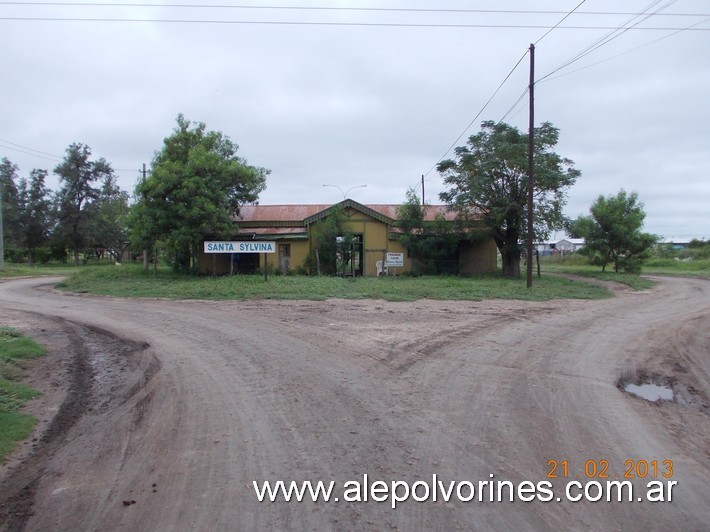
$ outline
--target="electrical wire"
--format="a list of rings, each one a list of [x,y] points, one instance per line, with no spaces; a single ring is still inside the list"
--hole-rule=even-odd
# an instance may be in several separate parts
[[[551,74],[545,77],[544,81],[552,81],[587,69],[623,56],[656,43],[666,39],[693,27],[710,21],[710,17],[687,27],[673,32],[638,46],[599,61],[590,64],[561,74],[553,77],[549,77]]]
[[[394,23],[354,22],[288,21],[189,19],[147,18],[108,18],[48,17],[0,17],[0,21],[31,22],[79,22],[102,23],[143,23],[186,24],[237,25],[307,26],[362,27],[441,28],[480,29],[551,29],[550,25],[510,24],[478,24],[456,23]],[[609,26],[557,26],[556,29],[575,30],[610,30],[616,28]],[[642,31],[672,31],[681,29],[676,27],[669,27],[658,26],[654,27],[641,27],[627,28]],[[694,28],[686,31],[710,31],[710,28]]]
[[[647,6],[641,14],[633,17],[622,25],[617,27],[579,52],[570,59],[544,76],[538,79],[537,82],[542,81],[578,61],[632,29],[638,29],[638,25],[657,13],[675,3],[678,0],[672,0],[659,8],[653,13],[648,13],[649,10],[658,4],[661,0],[657,0]],[[693,25],[688,29],[680,28],[676,28],[674,32],[698,30]],[[638,17],[644,17],[640,20],[634,22]]]
[[[509,72],[484,105],[466,127],[434,165],[423,175],[425,177],[434,170],[439,163],[443,160],[470,128],[488,106],[523,60],[529,52],[527,49],[525,52]]]
[[[9,146],[1,146],[8,149],[12,149],[18,151],[22,151],[17,148],[21,148],[30,152],[36,152],[34,153],[22,152],[31,155],[40,154],[42,155],[35,155],[46,159],[62,160],[60,159],[62,158],[54,154],[49,153],[33,149],[26,146],[20,145],[5,139],[0,139],[0,142],[12,145]],[[15,148],[11,147],[12,146],[15,146]]]
[[[555,26],[551,28],[533,44],[536,45],[541,41],[555,29],[560,26],[560,24],[575,12],[581,5],[585,3],[586,0],[582,0],[579,4],[562,18]]]
[[[518,98],[515,102],[508,110],[498,122],[498,124],[499,124],[505,120],[510,114],[513,110],[529,92],[529,87],[526,87],[526,88],[523,92]],[[516,111],[515,115],[516,114],[520,111]]]
[[[3,148],[8,149],[29,155],[40,158],[52,161],[53,162],[59,162],[59,160],[54,158],[47,157],[21,149],[3,145],[4,144],[0,144],[0,148]]]
[[[518,14],[527,15],[532,14],[549,15],[564,14],[568,11],[546,10],[518,10],[450,8],[393,8],[371,7],[329,6],[299,6],[277,5],[225,4],[198,4],[150,3],[146,2],[138,3],[114,2],[101,3],[95,2],[36,2],[0,1],[0,5],[31,7],[37,6],[52,7],[133,7],[193,9],[232,9],[314,11],[375,12],[418,13],[442,13],[509,14]],[[639,13],[629,12],[595,11],[576,11],[575,15],[606,16],[626,16],[639,15]],[[675,17],[701,17],[710,16],[710,13],[667,13],[660,16]]]
[[[15,143],[4,139],[0,139],[0,148],[10,149],[28,155],[56,162],[60,162],[64,159],[57,155],[38,150]],[[142,170],[119,168],[111,168],[115,171],[131,172],[135,171],[140,173]],[[10,146],[4,145],[9,144]]]

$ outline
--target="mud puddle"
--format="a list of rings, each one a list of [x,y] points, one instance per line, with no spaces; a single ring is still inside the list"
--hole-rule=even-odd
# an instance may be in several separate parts
[[[669,387],[651,383],[645,383],[640,385],[628,383],[622,388],[627,392],[651,402],[664,401],[674,401],[674,391]]]

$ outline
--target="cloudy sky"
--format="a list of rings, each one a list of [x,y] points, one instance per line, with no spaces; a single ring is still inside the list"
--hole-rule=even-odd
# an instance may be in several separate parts
[[[461,145],[486,120],[505,121],[527,131],[528,96],[515,105],[528,86],[530,43],[536,43],[535,122],[550,121],[561,130],[557,153],[573,160],[583,175],[570,190],[566,215],[583,215],[597,196],[637,190],[647,212],[645,230],[668,237],[710,237],[710,5],[705,0],[552,0],[425,0],[345,1],[323,0],[272,1],[118,0],[109,2],[0,2],[0,157],[8,157],[25,176],[34,168],[54,169],[70,143],[83,142],[114,166],[123,189],[133,191],[142,163],[149,163],[173,128],[178,113],[224,133],[241,146],[239,154],[251,164],[271,169],[261,204],[337,202],[347,195],[363,203],[400,203],[425,174],[425,198],[435,204],[444,186],[434,167],[452,145]]]

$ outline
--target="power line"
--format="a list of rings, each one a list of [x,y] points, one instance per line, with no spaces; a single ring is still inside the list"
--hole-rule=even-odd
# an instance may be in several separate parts
[[[30,155],[34,155],[47,159],[51,158],[52,159],[61,160],[61,157],[56,155],[41,151],[21,145],[15,143],[4,139],[0,139],[0,142],[11,145],[17,147],[15,148],[8,146],[2,146],[2,147],[18,151],[23,151],[17,148],[21,148],[24,150],[28,150],[34,153],[22,152]],[[42,155],[35,155],[40,154]]]
[[[17,144],[13,142],[4,139],[0,139],[0,148],[10,149],[28,155],[56,162],[60,162],[64,159],[60,156]],[[120,171],[131,172],[135,171],[139,172],[142,170],[119,168],[111,168],[115,171]],[[12,146],[4,145],[8,144]]]
[[[541,41],[555,29],[578,9],[581,5],[585,3],[586,0],[582,0],[579,4],[562,18],[555,26],[551,28],[541,37],[533,44],[536,45]]]
[[[605,26],[558,26],[519,24],[521,25],[507,24],[425,23],[395,23],[349,22],[293,21],[239,20],[191,19],[134,18],[111,18],[45,17],[0,17],[0,21],[31,22],[79,22],[102,23],[150,23],[183,24],[238,25],[310,26],[361,27],[400,27],[423,28],[451,28],[474,29],[547,29],[551,28],[569,30],[612,30],[617,27]],[[692,28],[688,30],[676,27],[655,27],[633,27],[626,30],[651,31],[673,31],[677,30],[690,31],[710,31],[710,28]]]
[[[677,1],[678,0],[672,0],[659,8],[652,14],[647,12],[661,1],[656,0],[644,8],[644,12],[631,18],[602,37],[598,39],[561,65],[538,80],[541,81],[549,77],[583,58],[624,34],[628,31],[634,29],[639,29],[638,25],[649,18]],[[692,27],[688,29],[682,28],[677,28],[673,31],[693,31],[699,29]],[[638,17],[644,17],[640,20],[634,22]]]
[[[564,73],[554,77],[550,77],[554,72],[549,74],[539,81],[545,80],[550,81],[578,72],[582,71],[595,66],[628,54],[661,41],[678,34],[687,29],[710,21],[710,17],[709,17],[686,28],[681,29],[668,34],[643,44],[593,63]]]
[[[528,55],[528,50],[527,49],[496,89],[492,95],[483,106],[476,115],[446,151],[432,167],[424,174],[425,178],[443,160],[470,128],[488,106],[523,60]]]
[[[23,149],[13,147],[4,145],[5,144],[0,144],[0,148],[8,149],[36,157],[52,161],[53,162],[58,162],[61,160],[54,157],[49,157],[30,152]]]
[[[499,124],[505,120],[510,114],[513,110],[529,92],[529,87],[526,87],[526,88],[511,107],[508,110],[498,122]],[[516,111],[516,113],[514,114],[516,114],[520,111]]]
[[[375,12],[416,13],[442,13],[505,14],[524,14],[556,15],[568,13],[567,11],[547,10],[464,9],[441,8],[392,8],[370,7],[326,6],[253,5],[249,4],[205,4],[137,3],[113,2],[108,3],[88,2],[22,2],[0,1],[0,5],[12,5],[26,7],[42,6],[49,7],[149,7],[162,8],[195,9],[232,9],[312,11]],[[595,11],[576,11],[575,15],[604,16],[631,16],[640,14],[632,12]],[[710,16],[710,13],[665,13],[660,16],[673,17],[703,17]]]

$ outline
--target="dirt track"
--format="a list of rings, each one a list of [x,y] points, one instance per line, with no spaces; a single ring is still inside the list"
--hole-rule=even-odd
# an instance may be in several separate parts
[[[48,393],[31,407],[40,417],[42,434],[1,471],[0,501],[5,528],[35,530],[366,530],[463,529],[707,530],[710,519],[710,281],[664,278],[655,289],[641,293],[617,289],[616,298],[600,301],[511,302],[507,301],[390,303],[373,301],[281,302],[184,302],[64,295],[52,291],[43,279],[0,282],[0,321],[28,331],[52,349],[34,370],[34,383]],[[625,473],[625,460],[674,460],[673,502],[405,502],[392,511],[388,502],[257,502],[252,480],[361,481],[365,472],[373,480],[469,480],[545,481],[550,459],[570,461],[570,480],[583,473],[585,460],[609,460],[608,476]],[[655,405],[628,395],[616,388],[620,379],[646,374],[672,384],[678,401]],[[565,480],[553,481],[556,496],[563,495]]]

